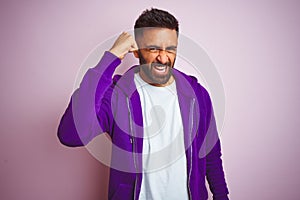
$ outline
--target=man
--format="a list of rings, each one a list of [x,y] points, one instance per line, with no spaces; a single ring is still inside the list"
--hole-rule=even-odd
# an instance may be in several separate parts
[[[73,94],[68,107],[61,120],[58,131],[58,136],[61,142],[68,146],[84,146],[96,136],[104,132],[108,133],[113,143],[111,163],[108,199],[158,199],[194,199],[208,199],[205,183],[206,176],[214,199],[228,199],[228,191],[225,180],[222,166],[220,142],[217,134],[211,101],[207,92],[197,81],[194,77],[188,76],[174,68],[178,42],[178,20],[168,12],[157,9],[151,9],[143,12],[135,22],[135,38],[124,32],[119,36],[110,50],[106,52],[96,67],[89,69],[80,86]],[[140,65],[130,68],[123,76],[117,75],[112,79],[114,71],[128,52],[133,52],[135,57],[139,59]]]

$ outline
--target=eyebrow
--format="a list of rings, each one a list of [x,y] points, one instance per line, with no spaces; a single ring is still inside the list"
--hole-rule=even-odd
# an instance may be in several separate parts
[[[150,48],[153,47],[151,48],[163,49],[159,46],[155,45],[146,45],[146,48]],[[168,46],[164,49],[173,49],[178,47],[174,45],[173,45],[169,46]]]
[[[162,48],[156,45],[146,45],[146,48],[152,48],[150,47],[155,48]]]
[[[172,45],[167,47],[165,48],[167,49],[176,49],[178,47],[174,45]]]

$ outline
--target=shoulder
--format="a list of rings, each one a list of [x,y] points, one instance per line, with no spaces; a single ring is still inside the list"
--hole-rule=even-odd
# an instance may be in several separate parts
[[[179,69],[174,69],[174,74],[177,80],[179,81],[188,83],[195,92],[197,94],[199,94],[206,98],[209,98],[209,94],[206,88],[198,81],[197,77],[193,76],[194,75],[189,75],[183,72],[178,70]]]
[[[210,95],[208,91],[198,80],[195,76],[191,75],[187,75],[187,74],[176,69],[175,71],[174,69],[174,75],[177,76],[177,80],[181,83],[177,84],[179,86],[179,90],[186,94],[187,95],[192,97],[192,98],[196,97],[200,110],[210,113],[212,109],[212,103]]]

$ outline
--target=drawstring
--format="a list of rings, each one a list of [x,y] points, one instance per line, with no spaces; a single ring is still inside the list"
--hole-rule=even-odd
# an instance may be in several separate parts
[[[136,200],[136,194],[137,180],[138,176],[137,178],[138,172],[137,165],[135,157],[135,143],[133,127],[132,116],[130,106],[129,97],[127,96],[126,98],[128,110],[128,114],[130,130],[130,141],[132,145],[132,154],[135,168],[136,174],[134,190],[134,200]]]

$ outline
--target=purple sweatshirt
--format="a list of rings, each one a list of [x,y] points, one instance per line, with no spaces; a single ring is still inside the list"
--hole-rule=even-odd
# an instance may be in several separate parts
[[[127,200],[138,199],[140,192],[143,175],[142,170],[143,126],[142,110],[139,96],[134,81],[134,74],[139,71],[139,66],[135,66],[128,70],[123,76],[117,75],[112,79],[113,74],[117,66],[120,64],[121,60],[109,52],[105,52],[104,56],[96,66],[88,70],[83,79],[79,87],[73,94],[69,104],[61,120],[58,130],[58,136],[62,144],[73,147],[86,145],[95,137],[100,134],[105,132],[109,134],[113,143],[110,173],[109,188],[108,199],[118,199]],[[189,193],[190,200],[206,200],[208,196],[207,190],[205,184],[205,176],[207,179],[214,199],[223,200],[228,199],[228,189],[225,180],[221,157],[221,148],[216,127],[211,101],[208,92],[198,83],[196,78],[185,74],[173,68],[173,75],[176,81],[176,85],[179,103],[183,122],[184,134],[185,153],[187,161],[187,167],[186,171],[188,179],[187,185]],[[122,166],[122,169],[117,168],[113,166]]]

